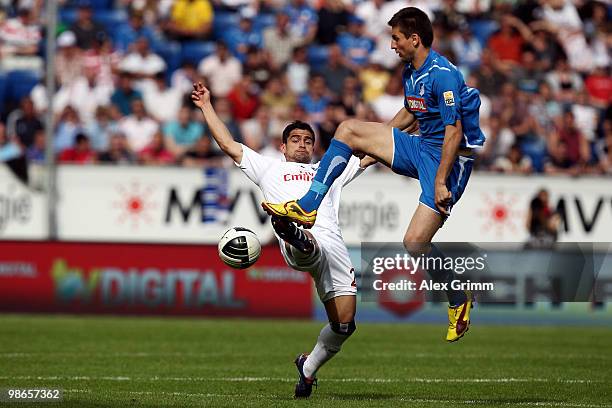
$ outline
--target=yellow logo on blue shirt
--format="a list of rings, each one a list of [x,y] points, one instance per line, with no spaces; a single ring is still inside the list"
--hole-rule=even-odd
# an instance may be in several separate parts
[[[444,100],[446,105],[449,106],[454,106],[455,102],[454,101],[454,96],[452,91],[445,91],[443,94]]]

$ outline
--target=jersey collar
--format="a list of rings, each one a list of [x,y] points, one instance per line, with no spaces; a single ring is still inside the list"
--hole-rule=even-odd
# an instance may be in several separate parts
[[[427,58],[419,69],[414,71],[417,75],[418,75],[429,69],[429,68],[432,64],[432,62],[438,55],[438,53],[434,51],[434,50],[430,48]],[[412,67],[413,69],[414,70],[414,67]]]

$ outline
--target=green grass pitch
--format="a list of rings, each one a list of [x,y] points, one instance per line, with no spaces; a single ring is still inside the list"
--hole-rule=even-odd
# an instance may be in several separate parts
[[[272,320],[188,319],[0,315],[0,389],[9,387],[30,388],[34,387],[61,388],[65,390],[63,407],[105,407],[288,406],[341,407],[345,406],[476,407],[612,407],[612,329],[573,326],[559,327],[496,326],[474,325],[464,339],[454,345],[443,342],[445,326],[398,324],[358,324],[358,329],[339,355],[319,371],[319,387],[308,401],[296,401],[291,398],[297,375],[292,361],[299,352],[310,351],[322,324],[318,322]],[[50,403],[36,403],[36,407],[55,406]],[[28,404],[9,404],[22,407]]]

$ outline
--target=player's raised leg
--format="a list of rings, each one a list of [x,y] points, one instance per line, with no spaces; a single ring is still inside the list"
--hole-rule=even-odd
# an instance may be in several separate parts
[[[312,387],[316,380],[316,373],[320,367],[336,355],[340,350],[342,345],[353,333],[357,329],[354,320],[356,305],[356,296],[339,296],[328,300],[324,303],[329,321],[329,323],[323,327],[318,337],[317,342],[313,350],[308,354],[304,353],[297,357],[295,361],[300,377],[295,389],[295,398],[307,398],[312,393]]]
[[[317,210],[330,187],[333,183],[344,171],[353,152],[360,152],[373,157],[383,164],[390,166],[393,158],[393,143],[392,126],[373,122],[365,122],[354,119],[349,119],[340,124],[329,147],[321,160],[320,164],[310,188],[306,195],[298,200],[291,201],[284,203],[262,203],[262,207],[268,214],[290,219],[295,222],[308,228],[312,227],[315,223]]]
[[[420,203],[414,214],[404,237],[404,245],[408,252],[414,256],[419,256],[423,255],[434,258],[444,258],[443,254],[436,245],[431,243],[434,235],[443,224],[444,218],[440,213],[424,204]],[[455,277],[453,270],[430,268],[428,272],[434,281],[447,284],[448,289],[446,291],[449,303],[448,313],[449,323],[446,340],[452,342],[460,339],[467,332],[470,322],[470,310],[472,306],[472,300],[470,294],[460,290],[451,289],[451,282]]]

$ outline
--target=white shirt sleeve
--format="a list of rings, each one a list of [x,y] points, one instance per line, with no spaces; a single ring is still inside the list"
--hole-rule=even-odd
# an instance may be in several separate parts
[[[344,171],[336,181],[336,182],[340,183],[344,186],[349,183],[365,171],[360,166],[360,160],[357,156],[352,156],[348,163],[346,168]]]
[[[256,184],[259,185],[264,176],[269,169],[277,160],[269,157],[263,156],[244,145],[242,145],[243,152],[241,163],[235,163],[245,174],[248,178]]]

